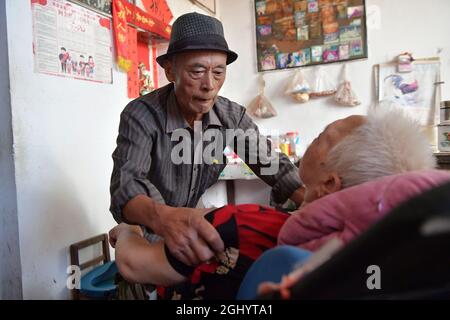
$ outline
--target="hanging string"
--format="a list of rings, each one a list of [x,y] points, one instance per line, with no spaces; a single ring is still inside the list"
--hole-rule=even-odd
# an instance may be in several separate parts
[[[264,76],[263,74],[259,74],[258,81],[258,86],[260,94],[264,95],[265,87],[265,83]]]

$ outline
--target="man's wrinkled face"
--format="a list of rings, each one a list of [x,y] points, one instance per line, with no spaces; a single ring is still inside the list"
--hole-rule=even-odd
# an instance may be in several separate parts
[[[225,53],[214,51],[192,51],[178,54],[166,64],[165,69],[168,80],[174,83],[177,101],[184,116],[189,118],[191,117],[196,118],[210,111],[216,101],[218,93],[224,83],[226,75],[226,66],[227,56]]]
[[[323,132],[310,144],[303,157],[300,164],[300,175],[305,187],[305,202],[308,203],[313,201],[329,193],[333,186],[328,187],[327,185],[332,177],[331,173],[326,171],[324,167],[328,154],[332,148],[355,129],[365,122],[366,117],[362,116],[350,116],[336,121],[327,126]]]

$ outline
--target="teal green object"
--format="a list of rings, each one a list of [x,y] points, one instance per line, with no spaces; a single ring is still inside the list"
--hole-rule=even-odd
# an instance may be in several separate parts
[[[82,275],[80,286],[80,292],[85,295],[91,297],[99,298],[111,296],[116,292],[117,288],[115,284],[115,276],[118,271],[115,261],[111,261],[106,263],[95,268],[83,276]]]

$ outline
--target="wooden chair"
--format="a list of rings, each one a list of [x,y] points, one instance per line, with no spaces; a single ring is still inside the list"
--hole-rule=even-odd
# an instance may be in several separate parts
[[[110,261],[110,256],[108,236],[107,234],[103,234],[75,243],[70,246],[70,253],[71,265],[79,266],[80,270],[81,271],[87,268],[99,265],[100,264],[104,264]],[[90,260],[80,264],[79,258],[79,251],[90,246],[100,243],[102,243],[102,254]],[[72,292],[72,298],[75,300],[82,300],[89,299],[89,297],[84,296],[79,289],[73,289]]]

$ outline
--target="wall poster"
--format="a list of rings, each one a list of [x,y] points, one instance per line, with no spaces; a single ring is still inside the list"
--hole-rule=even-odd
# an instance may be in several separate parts
[[[330,63],[367,58],[367,37],[365,0],[255,0],[256,35],[258,71],[264,71]]]
[[[112,83],[112,62],[113,64],[111,33],[111,20],[92,11],[65,0],[31,0],[33,20],[33,40],[34,68],[35,72],[98,82],[107,83]]]
[[[413,70],[410,72],[399,72],[397,64],[393,63],[380,64],[375,66],[375,79],[378,101],[383,102],[387,102],[394,107],[401,108],[409,115],[423,126],[431,126],[439,124],[439,112],[440,94],[438,85],[440,82],[440,62],[439,58],[426,58],[422,59],[416,59],[413,63]]]

